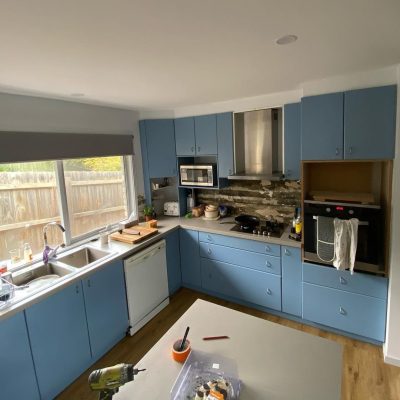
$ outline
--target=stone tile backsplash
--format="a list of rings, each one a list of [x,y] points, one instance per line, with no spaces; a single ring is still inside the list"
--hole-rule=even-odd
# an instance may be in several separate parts
[[[229,182],[229,186],[223,189],[217,190],[208,190],[200,189],[196,190],[196,203],[215,204],[222,204],[230,207],[234,215],[243,214],[249,214],[257,216],[264,219],[271,215],[281,221],[286,223],[290,223],[294,214],[295,208],[301,205],[301,184],[296,181],[250,181],[234,180]]]

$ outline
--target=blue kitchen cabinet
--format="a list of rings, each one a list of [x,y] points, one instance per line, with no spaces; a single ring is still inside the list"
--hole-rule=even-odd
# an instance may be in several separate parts
[[[397,87],[395,84],[390,86],[378,87],[348,91],[344,93],[344,159],[393,159],[395,154],[396,97]]]
[[[123,264],[122,260],[111,263],[82,281],[86,311],[87,321],[92,359],[94,361],[101,357],[124,337],[129,325]]]
[[[343,159],[343,110],[344,96],[342,92],[306,97],[302,98],[301,105],[301,160],[338,160]]]
[[[140,126],[145,132],[145,134],[140,136],[145,140],[145,145],[142,143],[142,149],[147,153],[145,158],[147,162],[148,174],[148,178],[159,178],[177,176],[176,155],[175,144],[174,121],[171,119],[158,119],[156,120],[146,120]]]
[[[217,135],[218,157],[218,174],[219,178],[226,178],[234,173],[234,161],[233,138],[233,114],[230,112],[225,113],[217,114]]]
[[[194,123],[194,117],[187,117],[175,119],[175,129],[176,151],[176,156],[194,156],[196,152],[195,128]]]
[[[26,399],[39,400],[40,398],[33,362],[25,319],[24,312],[19,313],[1,321],[0,324],[0,398],[5,399]]]
[[[282,246],[282,311],[300,317],[302,316],[302,272],[301,249],[286,246]]]
[[[169,294],[171,295],[177,291],[181,286],[182,281],[181,274],[180,246],[179,241],[179,229],[168,234],[165,238],[166,242],[167,271],[168,275],[168,280]]]
[[[301,103],[285,104],[284,107],[284,174],[287,180],[300,180],[301,152]]]
[[[150,181],[149,170],[149,163],[147,151],[146,136],[146,125],[144,120],[140,121],[139,120],[140,140],[142,160],[142,165],[144,185],[144,192],[146,203],[150,204],[152,200],[151,193]]]
[[[203,258],[201,258],[201,265],[202,285],[205,290],[240,300],[280,311],[281,309],[281,277],[276,275],[262,272],[219,261]]]
[[[201,288],[201,274],[200,267],[199,244],[199,235],[198,231],[186,229],[180,229],[180,246],[181,266],[182,282],[183,286],[194,288]]]
[[[26,318],[32,353],[42,400],[47,399],[52,399],[91,365],[91,356],[81,281],[80,281],[65,288],[53,295],[25,310]]]
[[[218,155],[217,136],[217,117],[214,113],[213,115],[208,115],[198,116],[194,117],[195,130],[196,146],[196,156],[207,155]]]

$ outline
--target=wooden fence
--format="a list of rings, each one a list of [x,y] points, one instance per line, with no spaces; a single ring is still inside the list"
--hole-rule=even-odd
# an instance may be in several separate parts
[[[20,248],[22,253],[23,244],[29,242],[34,253],[40,253],[43,247],[43,228],[46,223],[53,221],[61,222],[58,193],[56,183],[56,177],[54,172],[0,172],[0,260],[9,258],[8,251],[15,248]],[[125,218],[127,213],[126,200],[126,192],[122,172],[74,171],[70,172],[66,171],[65,176],[68,206],[72,236],[77,236]],[[51,227],[48,232],[49,243],[53,244],[62,242],[62,234],[57,228]]]

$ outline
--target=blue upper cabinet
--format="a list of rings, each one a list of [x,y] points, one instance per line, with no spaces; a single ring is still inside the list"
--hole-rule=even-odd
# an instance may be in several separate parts
[[[380,87],[348,91],[344,93],[344,155],[345,159],[393,159],[395,148],[395,129],[396,107],[396,85]]]
[[[91,363],[91,356],[81,282],[80,281],[63,289],[59,292],[32,306],[25,310],[26,318],[32,353],[42,400],[52,399],[83,372]]]
[[[4,320],[0,321],[0,352],[1,356],[0,369],[0,397],[3,399],[26,399],[39,400],[40,398],[34,368],[26,325],[24,314],[25,313],[21,312]]]
[[[231,112],[226,112],[228,113],[217,114],[217,133],[218,155],[218,174],[220,178],[226,178],[234,173],[233,138],[233,116]]]
[[[149,178],[158,178],[176,176],[177,172],[175,144],[174,121],[171,119],[161,119],[157,120],[147,120],[139,126],[145,130],[145,135],[141,134],[141,139],[145,136],[146,147],[142,143],[142,151],[145,150],[147,154],[143,159],[144,164],[144,168],[148,168],[147,174]],[[145,157],[147,160],[147,166],[145,163]]]
[[[284,104],[284,173],[286,178],[292,180],[300,180],[301,150],[301,107],[300,103]]]
[[[301,160],[332,160],[343,159],[343,93],[326,94],[314,96],[304,97],[301,102]]]
[[[82,281],[83,287],[91,351],[93,361],[96,360],[109,350],[124,337],[129,326],[126,297],[124,274],[123,265],[122,261],[116,261],[91,275]]]
[[[176,156],[194,156],[196,153],[195,127],[194,124],[194,117],[187,117],[175,119],[175,129],[176,151]]]
[[[213,115],[208,115],[198,116],[194,117],[195,128],[196,148],[196,156],[207,155],[215,155],[218,153],[217,138],[217,117],[214,113]]]

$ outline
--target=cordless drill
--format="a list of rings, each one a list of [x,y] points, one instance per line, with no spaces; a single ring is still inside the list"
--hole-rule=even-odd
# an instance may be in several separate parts
[[[120,387],[126,383],[134,380],[134,376],[146,369],[135,369],[132,364],[125,364],[121,363],[111,367],[108,367],[96,370],[91,373],[88,379],[90,388],[94,391],[99,391],[99,400],[111,400],[114,394],[118,392]]]

